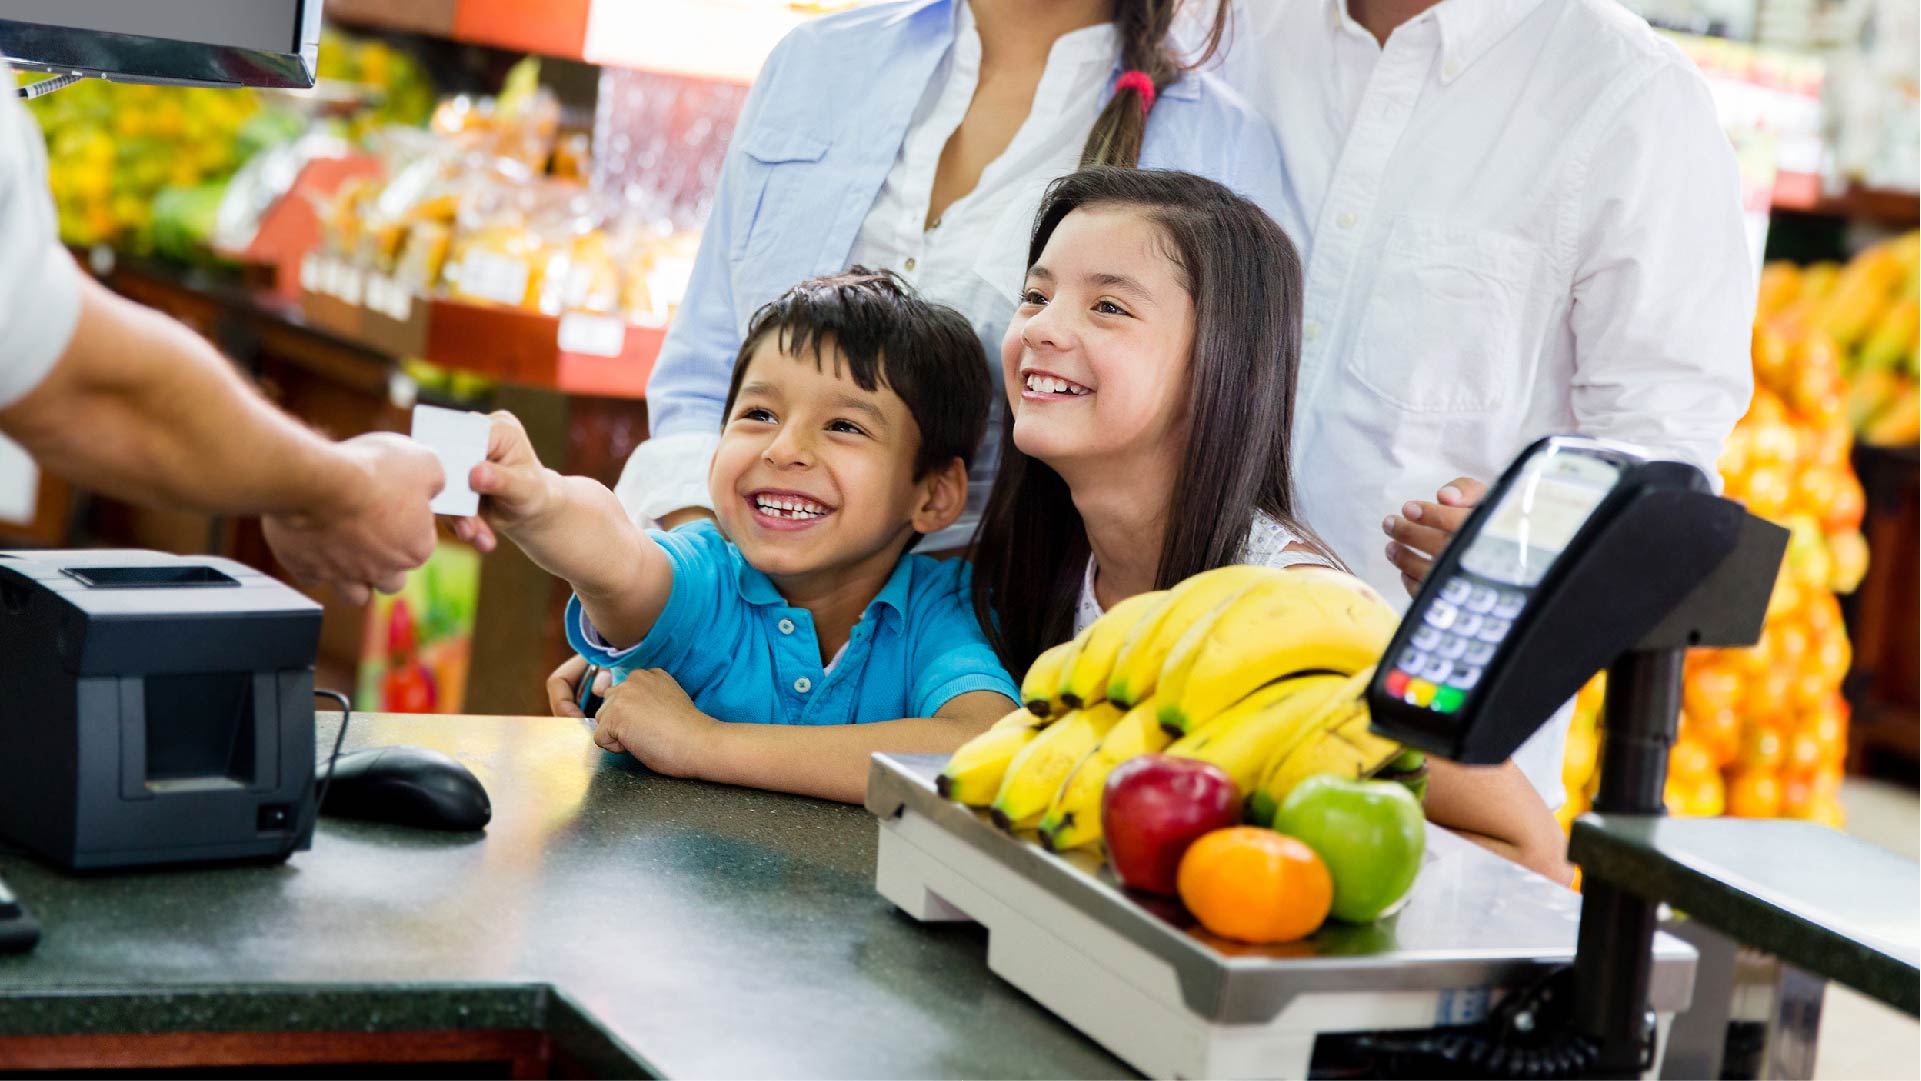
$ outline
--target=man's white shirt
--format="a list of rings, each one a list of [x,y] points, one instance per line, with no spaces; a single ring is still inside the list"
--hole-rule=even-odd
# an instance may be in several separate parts
[[[58,240],[54,207],[47,183],[45,143],[37,125],[15,94],[15,80],[10,66],[0,59],[0,409],[23,397],[42,380],[65,350],[77,323],[80,299],[79,271]]]
[[[1301,250],[1307,273],[1294,461],[1303,517],[1345,561],[1391,598],[1406,596],[1383,552],[1382,519],[1459,475],[1491,480],[1535,437],[1568,430],[1626,441],[1688,460],[1712,474],[1722,442],[1751,399],[1749,343],[1756,280],[1742,225],[1735,160],[1702,77],[1677,49],[1612,0],[1446,0],[1395,30],[1383,46],[1351,18],[1343,0],[1240,0],[1223,74],[1271,120],[1281,140],[1291,195],[1278,220]],[[1516,758],[1550,803],[1558,803],[1564,725],[1551,725]]]

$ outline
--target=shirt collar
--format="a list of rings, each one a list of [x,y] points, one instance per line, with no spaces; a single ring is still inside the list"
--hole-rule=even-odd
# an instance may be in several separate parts
[[[788,603],[768,576],[747,562],[737,546],[729,544],[727,550],[734,565],[734,580],[739,593],[745,602],[756,607],[789,607]],[[866,607],[862,618],[883,606],[894,610],[897,626],[904,626],[910,596],[913,558],[904,554],[898,561],[882,589]]]
[[[1440,75],[1443,85],[1451,83],[1538,7],[1542,0],[1445,0],[1416,18],[1431,17],[1439,24],[1442,41],[1442,66]],[[1321,0],[1330,24],[1337,29],[1350,24],[1360,33],[1366,33],[1348,14],[1347,0]]]

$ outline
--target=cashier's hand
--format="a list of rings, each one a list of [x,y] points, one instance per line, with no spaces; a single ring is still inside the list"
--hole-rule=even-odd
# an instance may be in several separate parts
[[[1390,515],[1383,523],[1384,532],[1390,538],[1385,555],[1400,571],[1402,583],[1410,596],[1416,595],[1431,566],[1432,559],[1443,550],[1484,495],[1487,487],[1483,482],[1467,477],[1459,477],[1440,488],[1435,502],[1413,501],[1406,503],[1400,515]]]
[[[342,442],[337,447],[352,466],[353,481],[339,507],[306,509],[262,518],[263,532],[277,559],[295,579],[305,583],[331,585],[351,603],[365,603],[372,589],[396,593],[404,584],[406,572],[423,564],[433,553],[436,542],[435,520],[428,504],[444,485],[443,470],[434,452],[395,433],[375,432]]]
[[[479,515],[455,520],[452,527],[456,535],[486,554],[498,546],[498,532],[511,532],[515,527],[536,518],[550,503],[550,472],[541,463],[521,422],[511,412],[497,411],[492,414],[487,459],[473,467],[468,480],[473,490],[482,497]]]
[[[595,719],[594,743],[613,753],[629,753],[654,772],[676,777],[696,777],[724,724],[700,711],[672,677],[658,669],[632,671],[624,681],[608,689]]]

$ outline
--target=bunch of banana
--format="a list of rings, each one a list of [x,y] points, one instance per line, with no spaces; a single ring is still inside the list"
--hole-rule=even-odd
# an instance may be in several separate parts
[[[987,806],[998,792],[1008,766],[1019,751],[1039,735],[1046,722],[1025,708],[1018,708],[956,751],[936,779],[936,789],[941,796],[970,806]]]
[[[990,806],[990,815],[999,827],[1010,831],[1035,828],[1074,767],[1094,749],[1123,716],[1123,710],[1104,701],[1084,709],[1070,711],[1026,742],[1006,765],[1005,774]]]
[[[1354,780],[1371,777],[1403,754],[1402,745],[1371,733],[1366,691],[1375,669],[1371,665],[1340,684],[1319,709],[1306,716],[1301,738],[1289,745],[1276,744],[1276,749],[1259,773],[1257,787],[1242,789],[1249,794],[1249,819],[1257,824],[1271,825],[1277,809],[1296,785],[1314,775],[1331,774]]]
[[[1152,591],[1125,599],[1117,604],[1078,637],[1079,648],[1059,684],[1058,697],[1071,708],[1079,708],[1108,698],[1108,686],[1115,662],[1130,633],[1136,625],[1163,607],[1169,601],[1169,591]]]
[[[1063,675],[1078,654],[1082,640],[1077,638],[1059,644],[1041,653],[1031,664],[1023,678],[1020,690],[1023,705],[1036,716],[1046,718],[1065,712],[1067,707],[1058,695]]]
[[[1183,734],[1272,681],[1303,672],[1330,672],[1344,677],[1377,663],[1398,625],[1399,616],[1374,590],[1352,575],[1321,567],[1299,567],[1276,573],[1193,626],[1167,658],[1157,681],[1161,723]]]
[[[1127,634],[1113,662],[1105,697],[1129,710],[1154,693],[1164,662],[1185,633],[1199,620],[1262,581],[1270,580],[1282,572],[1263,567],[1232,565],[1194,575],[1167,591],[1165,602],[1141,613]]]
[[[1172,741],[1172,735],[1159,725],[1155,700],[1151,698],[1122,716],[1097,747],[1076,765],[1051,802],[1038,827],[1044,845],[1053,851],[1066,851],[1096,842],[1102,837],[1100,813],[1106,780],[1112,770],[1133,756],[1160,752]]]
[[[1313,674],[1282,679],[1260,689],[1202,724],[1196,731],[1175,741],[1164,752],[1172,756],[1209,762],[1228,774],[1242,793],[1251,792],[1268,762],[1285,753],[1314,731],[1310,723],[1323,713],[1323,707],[1342,690],[1348,680],[1338,675]]]

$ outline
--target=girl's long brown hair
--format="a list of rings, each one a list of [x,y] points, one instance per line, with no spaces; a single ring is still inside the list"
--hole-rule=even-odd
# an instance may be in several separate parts
[[[1157,589],[1168,587],[1194,574],[1238,561],[1258,510],[1274,517],[1332,561],[1326,550],[1295,518],[1290,449],[1302,305],[1302,269],[1297,251],[1277,224],[1255,205],[1213,181],[1182,172],[1095,166],[1056,180],[1043,198],[1031,240],[1027,265],[1034,266],[1060,221],[1078,208],[1117,206],[1135,208],[1163,232],[1165,252],[1174,259],[1197,314],[1187,385],[1188,431],[1174,489],[1169,498],[1156,578]],[[1090,546],[1067,484],[1052,468],[1017,449],[1012,418],[1002,427],[1000,468],[975,538],[973,605],[1002,662],[1013,673],[1023,673],[1040,651],[1069,637]]]
[[[1183,74],[1204,64],[1217,52],[1226,32],[1229,15],[1229,0],[1213,0],[1213,16],[1194,56],[1181,56],[1168,39],[1184,0],[1115,0],[1113,22],[1121,37],[1120,65],[1125,70],[1140,70],[1152,80],[1156,95]],[[1133,166],[1138,165],[1147,124],[1142,95],[1134,88],[1118,89],[1099,114],[1079,161],[1082,166],[1105,165]]]

